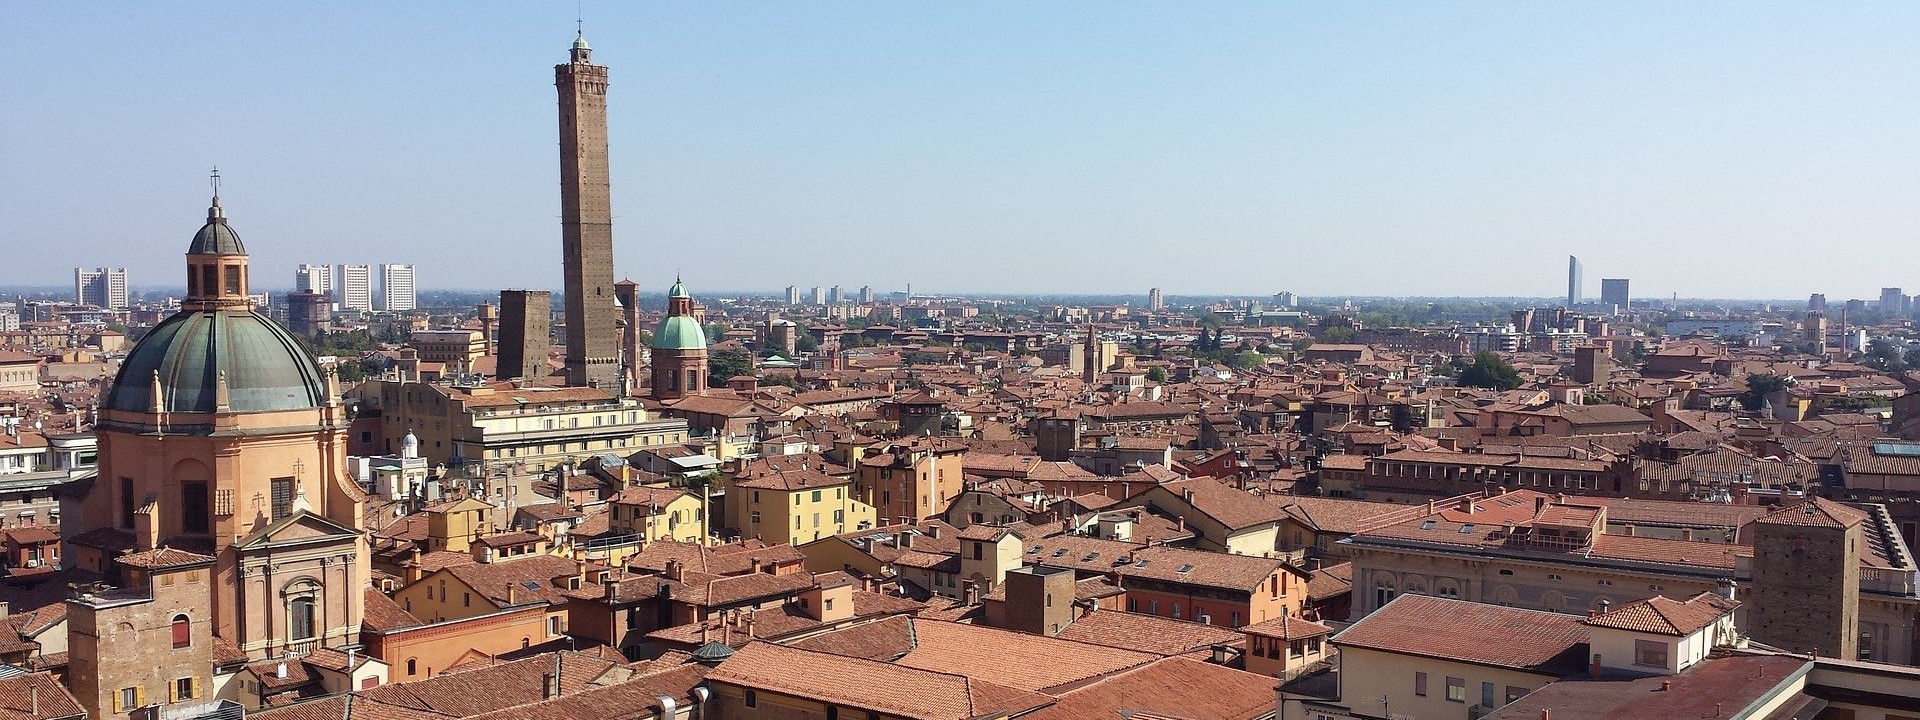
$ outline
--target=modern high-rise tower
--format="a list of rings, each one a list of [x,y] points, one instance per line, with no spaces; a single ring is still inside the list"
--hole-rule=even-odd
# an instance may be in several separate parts
[[[76,303],[107,309],[126,309],[130,303],[127,270],[123,268],[101,268],[95,269],[75,268]]]
[[[1601,281],[1601,303],[1614,306],[1620,312],[1626,312],[1631,308],[1630,280],[1621,278],[1608,278]]]
[[[1165,302],[1162,288],[1150,288],[1148,296],[1148,310],[1152,312],[1159,312],[1165,309]]]
[[[1567,306],[1571,308],[1579,305],[1582,298],[1582,291],[1583,273],[1582,266],[1577,257],[1570,255],[1568,269]]]
[[[338,266],[335,280],[338,284],[338,299],[340,310],[370,312],[374,309],[373,300],[373,280],[371,265],[343,265]]]
[[[614,325],[618,309],[614,295],[606,98],[609,74],[607,67],[590,63],[590,49],[582,34],[572,45],[569,62],[555,67],[555,82],[558,94],[565,296],[565,359],[567,383],[571,386],[593,386],[619,393],[619,336]]]
[[[296,270],[294,290],[298,292],[306,292],[331,296],[334,290],[334,273],[333,266],[325,264],[300,264]]]
[[[381,264],[381,287],[382,309],[389,312],[410,311],[417,307],[415,268],[410,264]]]

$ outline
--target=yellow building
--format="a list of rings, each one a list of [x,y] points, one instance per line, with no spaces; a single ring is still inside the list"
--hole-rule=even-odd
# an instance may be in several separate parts
[[[760,539],[768,543],[800,544],[843,533],[873,527],[876,521],[876,509],[853,498],[852,481],[810,469],[790,470],[734,481],[729,491],[730,525],[744,537]]]
[[[698,544],[705,535],[706,512],[702,499],[684,489],[638,486],[625,489],[610,502],[609,529],[616,535],[635,536],[645,543],[667,539]]]

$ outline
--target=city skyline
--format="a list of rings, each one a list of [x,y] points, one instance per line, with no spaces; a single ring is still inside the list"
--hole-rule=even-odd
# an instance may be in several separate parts
[[[661,9],[586,8],[586,34],[617,77],[611,114],[616,273],[656,292],[678,271],[697,287],[776,289],[849,279],[934,292],[1102,294],[1162,287],[1170,294],[1448,296],[1469,285],[1484,294],[1553,297],[1555,257],[1573,253],[1601,277],[1632,277],[1644,297],[1873,296],[1879,286],[1915,284],[1834,269],[1818,276],[1788,258],[1797,247],[1876,257],[1880,266],[1912,266],[1920,213],[1897,202],[1920,142],[1875,127],[1916,112],[1916,95],[1885,79],[1910,75],[1920,59],[1890,34],[1914,8],[1861,6],[1812,12],[1778,5],[1727,18],[1708,9],[1643,6],[1595,15],[1517,6],[1372,10],[1244,5],[1111,13],[1089,5],[866,11],[712,6]],[[216,4],[163,8],[31,8],[1,31],[13,67],[89,72],[98,84],[65,83],[65,73],[26,72],[6,119],[25,142],[7,150],[37,172],[1,178],[20,235],[67,250],[0,270],[0,284],[54,284],[74,266],[116,266],[153,278],[171,263],[166,234],[205,202],[204,167],[228,166],[227,202],[276,247],[257,262],[278,277],[314,245],[347,257],[398,244],[434,256],[440,288],[560,287],[552,264],[554,145],[547,67],[571,39],[571,8],[421,6],[331,14]],[[173,25],[220,27],[227,42],[181,49],[159,42]],[[1043,271],[1118,251],[1139,258],[1081,276]],[[216,85],[247,113],[194,113],[202,85]],[[833,252],[875,248],[940,253],[940,262],[899,263],[898,252]],[[87,28],[85,52],[63,47],[75,27]],[[121,123],[136,105],[152,127]],[[728,247],[724,264],[692,248]],[[1221,263],[1236,254],[1270,261]]]

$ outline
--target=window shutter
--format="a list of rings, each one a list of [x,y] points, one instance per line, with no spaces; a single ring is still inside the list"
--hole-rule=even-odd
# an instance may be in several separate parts
[[[206,697],[202,689],[201,680],[200,676],[193,676],[191,684],[191,692],[193,698],[199,698]]]
[[[112,712],[117,714],[123,712],[123,708],[121,702],[121,692],[117,690],[110,694],[112,695],[111,704]]]
[[[138,686],[135,688],[136,706],[143,707],[147,705],[147,701],[144,686]]]
[[[177,680],[167,682],[168,690],[168,702],[173,703],[178,702],[181,698],[179,697],[177,692],[178,684]]]

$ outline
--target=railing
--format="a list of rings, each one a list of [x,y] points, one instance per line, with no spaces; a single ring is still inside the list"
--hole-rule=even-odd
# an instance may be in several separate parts
[[[576,547],[582,550],[588,559],[603,559],[611,555],[613,551],[637,546],[641,544],[644,538],[639,534],[592,539],[576,543]]]
[[[1861,590],[1867,590],[1905,596],[1913,596],[1916,590],[1915,570],[1907,569],[1862,568],[1860,579]]]

